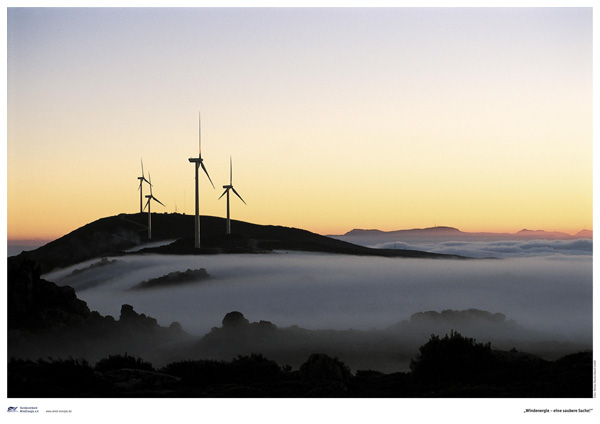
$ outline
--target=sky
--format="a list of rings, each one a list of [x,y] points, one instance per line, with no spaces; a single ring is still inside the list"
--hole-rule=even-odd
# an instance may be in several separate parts
[[[216,188],[203,175],[200,181],[200,214],[226,216],[225,198],[218,199],[229,180],[230,156],[233,164],[233,185],[248,205],[232,198],[231,218],[255,223],[298,227],[322,234],[342,234],[355,228],[393,230],[448,225],[467,231],[515,232],[525,228],[575,233],[593,227],[592,8],[43,8],[7,8],[7,239],[55,239],[101,217],[139,212],[138,178],[143,164],[146,178],[151,177],[153,193],[166,207],[153,203],[151,211],[194,214],[194,167],[187,159],[198,155],[200,114],[203,160]]]

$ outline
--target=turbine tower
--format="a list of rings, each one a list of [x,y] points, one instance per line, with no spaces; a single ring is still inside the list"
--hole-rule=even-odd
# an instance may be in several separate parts
[[[195,248],[200,248],[200,226],[199,203],[199,183],[198,172],[200,166],[206,174],[214,189],[214,185],[203,163],[203,160],[201,156],[201,125],[200,112],[199,115],[199,154],[197,158],[189,158],[189,162],[195,163]]]
[[[140,183],[138,189],[140,192],[140,213],[142,213],[144,208],[143,207],[143,190],[142,186],[144,181],[150,185],[151,186],[150,182],[145,178],[143,168],[143,161],[141,160],[142,177],[137,177],[140,181]]]
[[[238,193],[235,189],[232,184],[232,161],[230,156],[230,185],[224,185],[223,187],[225,190],[219,198],[222,198],[227,193],[227,213],[226,230],[226,234],[231,234],[230,217],[230,200],[229,191],[232,190],[245,205],[246,203]]]
[[[153,200],[157,202],[163,206],[164,207],[165,205],[152,195],[152,185],[149,181],[150,189],[150,195],[145,196],[148,200],[146,204],[148,208],[148,239],[151,240],[151,200]],[[151,182],[151,179],[150,175],[149,173],[149,178]]]

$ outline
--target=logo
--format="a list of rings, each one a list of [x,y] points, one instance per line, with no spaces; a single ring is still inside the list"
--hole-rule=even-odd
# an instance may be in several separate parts
[[[8,409],[7,413],[8,412],[17,412],[18,407],[13,407],[9,406]]]

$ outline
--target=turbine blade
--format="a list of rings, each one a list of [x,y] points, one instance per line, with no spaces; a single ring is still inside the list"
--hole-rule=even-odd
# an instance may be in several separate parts
[[[144,206],[143,210],[147,209],[145,208],[148,207],[149,207],[150,199],[149,197],[148,200]]]
[[[232,185],[232,159],[230,155],[230,185]]]
[[[164,207],[166,207],[165,205],[156,198],[154,197],[151,198],[160,204]]]
[[[232,188],[233,192],[241,199],[239,200],[243,200],[242,201],[245,205],[246,203],[233,187]]]
[[[201,157],[201,115],[199,111],[199,157]]]
[[[141,161],[141,165],[142,173],[142,177],[144,177],[143,162],[142,158]]]
[[[218,199],[219,200],[227,193],[228,189],[225,189],[225,190],[222,194]]]
[[[204,162],[200,162],[200,164],[202,168],[206,174],[209,179],[209,182],[210,180],[212,187],[213,185],[213,189],[215,188],[213,183],[203,163]]]

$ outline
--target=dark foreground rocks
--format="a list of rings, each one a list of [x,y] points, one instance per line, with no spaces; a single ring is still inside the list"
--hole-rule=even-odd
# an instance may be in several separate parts
[[[90,310],[85,302],[78,299],[73,289],[68,286],[60,286],[40,278],[40,267],[34,262],[29,260],[20,262],[8,262],[7,292],[8,316],[7,346],[8,356],[27,359],[48,358],[85,358],[90,361],[96,361],[108,355],[121,352],[147,357],[156,360],[179,343],[184,343],[191,338],[176,321],[167,327],[160,326],[154,318],[136,312],[131,305],[122,305],[118,320],[111,316],[102,316],[98,312]]]

